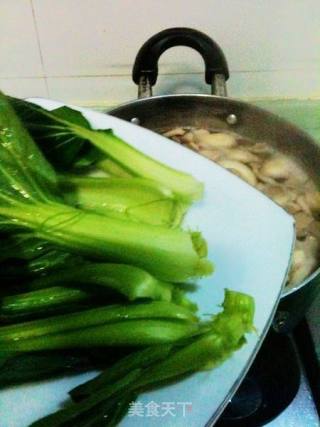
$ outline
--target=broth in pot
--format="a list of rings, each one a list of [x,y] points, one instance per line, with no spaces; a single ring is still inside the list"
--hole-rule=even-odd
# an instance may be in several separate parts
[[[320,260],[320,194],[315,183],[300,164],[290,156],[282,153],[267,142],[256,142],[231,132],[195,128],[177,127],[163,133],[163,135],[195,151],[222,166],[262,192],[295,217],[296,225],[296,232],[297,238],[294,250],[292,264],[288,277],[287,286],[296,286],[311,274],[318,267]]]

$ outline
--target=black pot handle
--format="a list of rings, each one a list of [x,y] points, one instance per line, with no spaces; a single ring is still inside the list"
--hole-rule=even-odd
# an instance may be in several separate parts
[[[225,82],[229,77],[229,72],[226,59],[219,45],[204,33],[193,29],[180,27],[182,28],[173,28],[167,29],[156,34],[146,41],[140,49],[137,54],[133,68],[132,76],[133,80],[139,87],[139,98],[152,95],[152,87],[156,82],[158,74],[158,61],[162,53],[168,49],[175,46],[188,46],[198,51],[204,59],[205,65],[205,79],[206,83],[212,85],[212,93],[217,95],[226,96],[226,91]]]

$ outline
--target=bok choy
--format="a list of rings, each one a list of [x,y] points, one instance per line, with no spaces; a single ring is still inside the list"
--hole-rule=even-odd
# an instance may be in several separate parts
[[[186,202],[190,202],[201,199],[203,192],[203,185],[190,175],[167,166],[147,156],[128,144],[113,133],[111,129],[94,129],[86,119],[82,113],[65,106],[49,111],[42,108],[34,104],[16,100],[13,104],[21,117],[24,117],[24,121],[32,134],[36,139],[47,145],[45,149],[50,156],[50,151],[64,147],[75,147],[75,150],[80,147],[85,147],[87,141],[112,160],[133,175],[153,180],[172,190],[180,199]]]
[[[88,177],[70,176],[64,175],[59,178],[59,184],[65,200],[72,205],[84,209],[92,210],[92,211],[125,219],[170,227],[180,225],[182,219],[188,205],[177,200],[171,190],[155,182],[141,178],[118,178]]]
[[[101,289],[101,294],[103,294],[103,290],[116,292],[126,297],[130,302],[139,299],[148,299],[168,301],[172,301],[173,286],[169,283],[158,280],[145,271],[137,267],[129,265],[106,263],[87,263],[82,265],[78,265],[76,269],[72,266],[66,267],[61,271],[54,272],[49,275],[35,279],[29,283],[29,288],[34,291],[59,286],[63,286],[78,287],[88,292],[92,292],[93,287]]]
[[[254,301],[251,297],[241,293],[226,290],[223,311],[209,321],[203,331],[175,345],[164,344],[134,352],[120,361],[96,378],[72,390],[70,395],[77,401],[67,407],[34,423],[31,427],[51,427],[72,425],[83,426],[90,425],[90,420],[95,420],[95,425],[108,426],[113,425],[109,421],[121,401],[128,395],[127,409],[133,392],[137,393],[155,388],[165,381],[171,381],[200,370],[208,370],[220,364],[246,343],[245,334],[253,330]]]
[[[99,367],[109,368],[97,377],[71,391],[73,403],[56,413],[35,422],[34,426],[68,427],[113,426],[120,421],[132,401],[142,392],[201,370],[211,369],[221,363],[245,343],[247,333],[253,331],[254,301],[249,295],[226,290],[221,312],[204,321],[199,317],[196,304],[188,299],[187,292],[197,287],[191,280],[210,274],[214,269],[207,257],[207,243],[198,230],[183,230],[182,221],[190,205],[202,197],[204,186],[190,175],[173,169],[138,151],[113,133],[112,129],[95,129],[86,118],[86,114],[71,108],[63,107],[48,111],[32,103],[7,97],[0,92],[0,276],[2,284],[0,296],[0,386],[25,380],[49,377],[55,373]],[[20,365],[16,375],[8,372],[9,368]]]
[[[146,270],[160,279],[175,282],[181,282],[193,277],[203,276],[212,272],[212,266],[206,258],[207,250],[205,241],[199,232],[191,232],[140,223],[138,227],[136,223],[80,210],[64,204],[57,191],[57,178],[53,169],[43,156],[17,117],[7,98],[1,93],[0,98],[0,178],[1,182],[0,197],[0,224],[7,228],[24,228],[34,236],[54,243],[68,250],[97,259],[133,264]],[[87,123],[80,113],[74,112],[71,123],[66,121],[66,110],[63,109],[53,115],[58,118],[57,130],[61,132],[61,126],[66,126],[65,133],[75,129],[81,133],[98,136],[98,146],[103,139],[103,144],[118,145],[111,132],[100,132],[74,123],[74,117],[80,116]],[[162,174],[168,169],[167,178],[177,175],[183,181],[192,182],[197,189],[200,184],[192,178],[159,164]],[[139,157],[140,153],[121,141],[120,157],[122,150],[128,150],[127,156],[133,154]],[[147,164],[157,162],[143,155],[141,169]],[[43,113],[43,117],[51,117],[52,113]]]

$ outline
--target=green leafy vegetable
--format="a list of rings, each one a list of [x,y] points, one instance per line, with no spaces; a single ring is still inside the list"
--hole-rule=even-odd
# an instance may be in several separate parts
[[[0,316],[16,316],[41,312],[45,310],[57,308],[65,305],[69,305],[88,300],[91,296],[83,291],[76,289],[72,289],[60,287],[51,287],[53,288],[44,289],[25,293],[6,296],[0,299],[1,302],[0,307]]]
[[[186,210],[187,205],[176,200],[171,190],[163,187],[156,182],[140,178],[101,178],[69,176],[64,175],[60,179],[60,187],[67,202],[75,206],[111,216],[114,212],[119,215],[115,217],[130,220],[169,227],[180,225],[184,214]]]
[[[88,355],[76,353],[66,352],[45,352],[24,353],[15,355],[11,355],[0,369],[0,388],[7,387],[10,385],[19,384],[32,381],[46,380],[47,379],[58,375],[75,374],[92,369],[96,368],[94,361],[92,361]]]
[[[82,113],[74,110],[68,107],[61,107],[51,111],[44,110],[40,107],[30,103],[22,103],[20,100],[13,103],[17,111],[22,117],[26,117],[25,122],[28,128],[38,140],[45,141],[51,141],[50,147],[61,147],[61,145],[79,146],[83,145],[88,141],[119,165],[133,175],[142,177],[153,180],[172,190],[178,197],[187,202],[198,200],[202,197],[203,191],[203,185],[197,181],[190,175],[180,171],[177,171],[151,158],[137,150],[118,137],[109,129],[93,129]]]
[[[65,268],[61,271],[58,271],[47,276],[41,277],[33,281],[29,284],[29,288],[34,290],[46,288],[54,286],[64,286],[73,285],[89,292],[93,292],[92,285],[117,292],[123,295],[130,301],[143,298],[149,298],[157,300],[171,301],[173,286],[169,283],[158,280],[145,271],[137,267],[123,264],[87,263],[75,267]]]
[[[66,252],[58,246],[50,245],[51,249],[47,252],[28,261],[27,266],[28,271],[32,276],[47,275],[53,273],[58,270],[62,270],[70,268],[76,269],[80,265],[82,265],[85,261],[81,256],[74,253],[70,253]]]
[[[138,368],[143,368],[151,365],[154,363],[164,359],[168,356],[173,348],[173,344],[164,345],[148,347],[144,349],[136,351],[121,359],[108,369],[93,379],[72,389],[69,394],[70,394],[73,400],[80,400],[89,396],[96,391],[107,384],[116,381],[131,371]]]
[[[64,205],[50,189],[56,178],[53,170],[41,155],[33,141],[21,125],[4,95],[0,95],[0,178],[2,185],[0,191],[0,221],[7,226],[25,228],[35,237],[50,241],[68,250],[98,259],[133,264],[146,270],[160,279],[175,282],[184,281],[191,277],[198,277],[212,272],[211,264],[206,258],[206,243],[198,233],[186,232],[181,230],[142,224],[131,222],[87,212]],[[65,117],[65,110],[60,110],[57,117]],[[30,164],[25,162],[25,158],[30,158]],[[76,117],[81,113],[73,112]]]
[[[7,321],[0,328],[0,385],[38,378],[89,366],[91,360],[103,360],[108,369],[95,378],[71,391],[74,403],[32,425],[39,427],[80,427],[115,426],[123,417],[130,402],[140,393],[201,370],[211,369],[221,363],[245,343],[247,333],[253,331],[254,301],[249,295],[226,290],[222,311],[207,321],[201,321],[197,315],[197,306],[187,298],[186,290],[191,288],[190,279],[210,274],[214,268],[207,258],[207,244],[199,231],[181,229],[182,218],[192,202],[201,198],[204,186],[190,175],[173,169],[143,154],[118,137],[109,129],[94,129],[80,111],[66,107],[48,111],[34,104],[9,98],[0,93],[0,273],[2,285],[0,300],[0,321]],[[95,173],[96,166],[105,177],[87,177],[84,173]],[[72,360],[72,352],[78,356]]]
[[[0,176],[1,184],[0,203],[14,203],[16,199],[31,202],[37,194],[37,200],[44,202],[54,199],[52,192],[57,182],[55,172],[48,162],[44,159],[41,153],[15,114],[6,97],[1,94],[0,99]]]
[[[1,245],[0,262],[2,262],[11,259],[19,259],[30,260],[42,255],[47,252],[51,249],[52,245],[45,241],[41,241],[28,233],[24,233],[8,234],[1,236]]]
[[[74,407],[67,408],[64,410],[35,422],[29,427],[51,427],[64,426],[66,422],[74,423],[71,425],[77,425],[75,418],[82,415],[100,403],[112,398],[116,395],[123,394],[133,382],[137,380],[141,374],[141,370],[135,369],[114,383],[105,387],[102,391],[87,399],[85,403],[81,402],[81,408],[78,406],[76,412]],[[117,400],[111,402],[116,404]]]
[[[124,178],[134,177],[134,174],[131,173],[127,170],[122,167],[117,163],[111,159],[107,157],[103,157],[101,161],[101,159],[95,162],[95,166],[100,170],[104,172],[108,175],[115,177]],[[99,151],[102,155],[104,154]]]
[[[13,292],[13,286],[19,292],[25,292],[26,288],[21,288],[22,284],[36,277],[43,276],[60,269],[73,268],[84,262],[83,258],[78,255],[69,253],[47,241],[37,238],[32,234],[25,232],[12,233],[7,232],[0,235],[1,246],[0,263],[0,281],[8,286],[2,286],[1,291]],[[9,282],[11,284],[9,289]]]
[[[100,412],[103,401],[110,414],[117,408],[117,404],[127,396],[131,396],[134,391],[139,392],[151,389],[166,381],[179,378],[183,375],[190,374],[199,370],[206,370],[221,363],[235,351],[239,349],[245,342],[245,334],[253,330],[253,322],[254,302],[251,297],[238,292],[226,291],[223,306],[224,310],[213,319],[210,327],[201,334],[196,336],[188,344],[177,346],[158,346],[153,354],[147,349],[128,357],[117,363],[108,376],[108,371],[94,380],[71,391],[71,395],[81,398],[80,402],[74,404],[42,419],[33,424],[32,427],[53,427],[58,425],[65,426],[69,421],[81,426],[81,418],[85,416],[99,421],[101,425],[108,425],[104,416],[104,411]],[[121,389],[122,393],[116,394],[124,380],[126,383],[125,388]],[[161,347],[163,351],[163,357],[161,357]],[[132,373],[137,372],[137,377]],[[129,375],[133,375],[132,380]]]
[[[170,229],[163,227],[146,224],[137,224],[133,222],[126,222],[122,220],[82,211],[60,204],[47,204],[41,203],[27,204],[18,203],[12,206],[0,206],[0,215],[20,226],[28,228],[35,236],[52,242],[68,250],[100,260],[114,261],[132,264],[146,270],[160,279],[173,282],[182,282],[193,277],[199,277],[212,273],[211,263],[205,258],[207,253],[206,243],[198,232],[186,232],[179,229]]]
[[[167,302],[153,302],[144,304],[130,305],[112,305],[38,320],[0,327],[0,351],[32,351],[46,349],[77,347],[96,345],[141,345],[145,343],[170,342],[174,337],[187,336],[198,331],[197,318],[194,313],[183,307]],[[144,319],[139,321],[136,319]]]

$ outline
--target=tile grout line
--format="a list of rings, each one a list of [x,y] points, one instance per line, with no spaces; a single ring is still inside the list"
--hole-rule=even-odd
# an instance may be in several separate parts
[[[126,72],[113,73],[101,74],[100,73],[94,74],[78,74],[60,75],[56,74],[48,75],[44,73],[43,74],[42,78],[50,79],[73,78],[88,78],[127,77],[131,77],[132,74],[130,69]],[[231,77],[235,75],[246,74],[252,74],[269,73],[275,74],[281,72],[285,73],[292,72],[303,72],[306,70],[300,69],[272,69],[268,70],[230,70]],[[166,72],[162,72],[158,77],[175,76],[193,76],[195,75],[200,76],[204,74],[202,71],[189,71],[191,72],[174,71],[172,72],[168,71]],[[1,76],[0,78],[5,79],[35,79],[40,77],[38,76],[27,75],[29,76]],[[317,70],[308,70],[308,72],[312,72]],[[44,69],[44,65],[41,60],[41,64]],[[41,59],[42,59],[42,55],[40,50]]]
[[[47,78],[45,71],[44,60],[42,51],[41,46],[40,37],[37,23],[36,18],[35,10],[34,7],[33,0],[30,0],[30,2],[32,13],[34,26],[36,34],[37,42],[38,47],[39,51],[40,58],[43,76],[44,79],[47,96],[49,97],[49,90]]]

